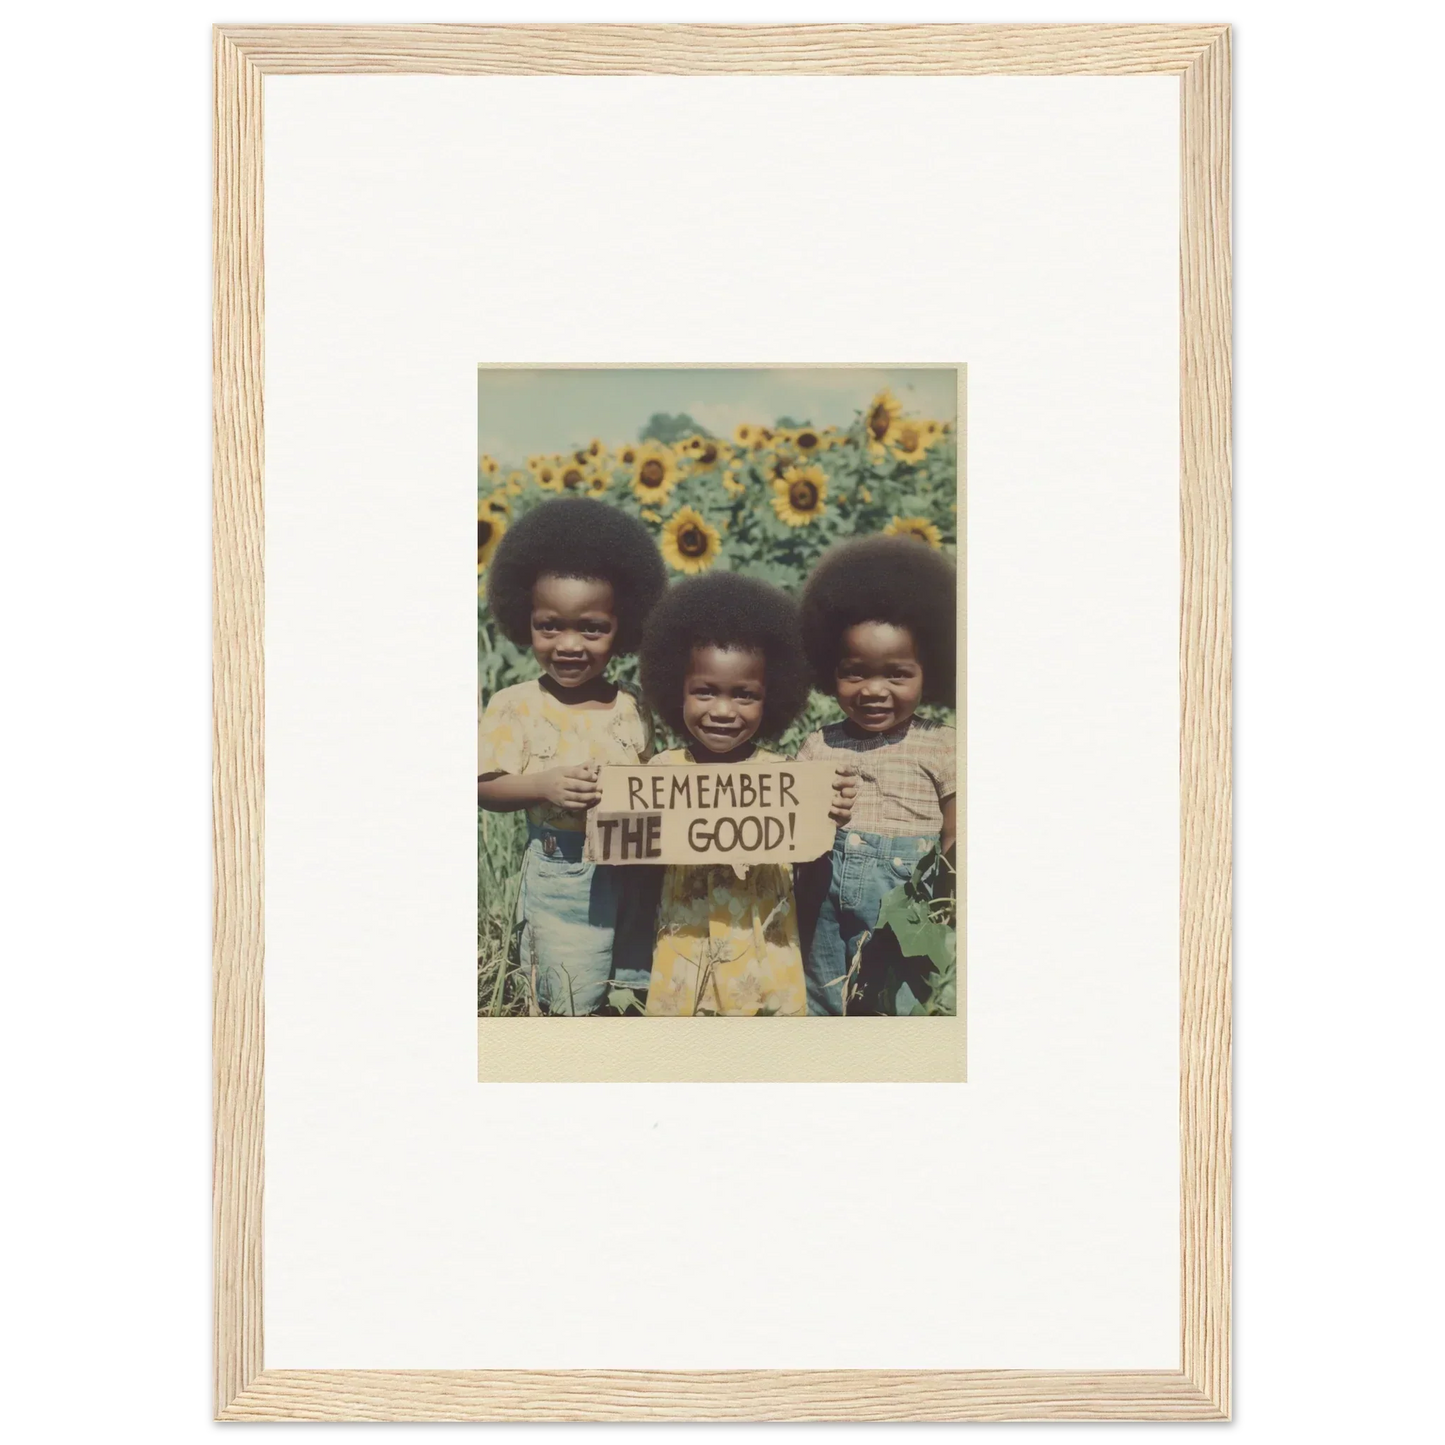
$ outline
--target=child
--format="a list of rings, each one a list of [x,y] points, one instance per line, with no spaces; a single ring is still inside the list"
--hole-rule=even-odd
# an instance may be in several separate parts
[[[801,871],[809,1010],[815,1014],[843,1014],[845,979],[863,934],[875,928],[883,896],[908,879],[920,858],[937,843],[946,851],[955,841],[956,730],[914,716],[921,702],[954,703],[957,574],[952,560],[909,537],[874,536],[841,543],[826,552],[805,585],[801,603],[803,637],[817,688],[834,694],[847,719],[810,735],[797,758],[850,760],[858,769],[857,795],[849,825],[838,831],[832,856]],[[906,983],[900,988],[894,1011],[910,1013],[916,1001]]]
[[[636,650],[646,616],[666,586],[659,550],[642,524],[604,503],[580,498],[544,502],[507,530],[492,560],[487,599],[503,635],[519,646],[530,646],[542,670],[542,678],[503,689],[491,698],[480,721],[478,740],[478,804],[492,811],[528,810],[528,838],[519,891],[520,961],[533,1013],[592,1014],[602,1003],[610,979],[645,981],[652,923],[624,870],[585,862],[583,856],[585,812],[600,800],[598,777],[601,764],[637,765],[651,756],[651,728],[633,696],[605,677],[611,658]]]
[[[785,593],[759,580],[726,572],[681,581],[672,587],[649,619],[640,655],[642,688],[651,706],[688,745],[653,758],[653,764],[734,763],[750,758],[773,760],[777,755],[756,749],[755,738],[776,736],[802,711],[809,693],[807,662],[799,640],[797,606]],[[740,878],[731,865],[666,867],[647,1005],[647,1015],[805,1015],[807,1002],[790,866],[777,864],[752,865]]]

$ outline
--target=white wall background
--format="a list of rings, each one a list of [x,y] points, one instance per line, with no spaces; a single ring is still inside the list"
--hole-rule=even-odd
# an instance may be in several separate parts
[[[492,77],[277,77],[266,82],[266,1363],[269,1368],[1172,1368],[1178,1361],[1178,213],[1178,85],[1162,77]],[[475,362],[786,362],[888,360],[968,363],[968,1085],[477,1085],[475,1070],[475,637],[473,568]],[[700,158],[719,176],[784,175],[799,220],[783,238],[745,205],[671,244],[639,245],[628,222],[639,173],[682,174]],[[915,228],[857,199],[856,179],[900,163],[932,178],[934,225]],[[589,233],[526,224],[539,185],[588,217]],[[882,307],[846,303],[871,278],[908,278],[907,294]],[[759,326],[757,307],[809,316],[805,333]],[[887,1268],[838,1268],[861,1251]]]

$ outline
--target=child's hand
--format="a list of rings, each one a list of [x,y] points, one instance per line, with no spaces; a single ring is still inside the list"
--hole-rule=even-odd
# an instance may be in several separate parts
[[[841,765],[835,771],[832,802],[829,814],[832,821],[839,827],[846,827],[850,821],[857,792],[857,768],[850,765]]]
[[[602,798],[599,784],[600,766],[594,763],[549,770],[541,775],[544,797],[554,805],[568,811],[583,811],[595,806]]]

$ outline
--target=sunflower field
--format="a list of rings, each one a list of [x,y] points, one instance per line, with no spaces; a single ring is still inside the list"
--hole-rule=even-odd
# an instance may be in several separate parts
[[[485,602],[486,569],[507,527],[530,508],[558,494],[588,495],[614,504],[638,518],[652,530],[668,568],[679,577],[719,568],[756,576],[796,594],[823,551],[841,539],[878,532],[911,536],[921,545],[956,553],[958,524],[957,439],[953,423],[908,415],[893,392],[884,389],[859,409],[848,427],[816,427],[789,417],[738,426],[731,437],[716,437],[687,417],[655,415],[632,442],[593,438],[567,453],[506,461],[483,454],[478,461],[478,660],[482,703],[502,688],[540,675],[532,653],[509,642],[496,627]],[[517,875],[525,832],[523,815],[479,812],[479,951],[485,958],[504,949],[511,906],[506,896]],[[815,693],[807,710],[779,742],[790,755],[811,731],[842,716],[832,699]],[[495,1013],[506,1009],[497,965],[479,967],[479,1012]],[[615,661],[608,675],[635,688],[637,659],[629,656]],[[951,711],[925,707],[920,714],[952,722]],[[660,728],[659,747],[676,745]]]

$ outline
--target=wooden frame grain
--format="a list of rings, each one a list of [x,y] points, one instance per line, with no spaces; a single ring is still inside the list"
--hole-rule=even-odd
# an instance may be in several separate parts
[[[911,26],[436,26],[215,27],[214,316],[214,1163],[215,1409],[218,1420],[802,1420],[1225,1419],[1230,1411],[1231,1103],[1230,460],[1230,50],[1225,25]],[[1181,238],[1180,945],[1181,1315],[1179,1368],[1147,1372],[937,1371],[265,1371],[263,1359],[261,1225],[263,1182],[263,811],[262,140],[264,75],[311,74],[675,74],[746,73],[1178,76],[1181,102]]]

